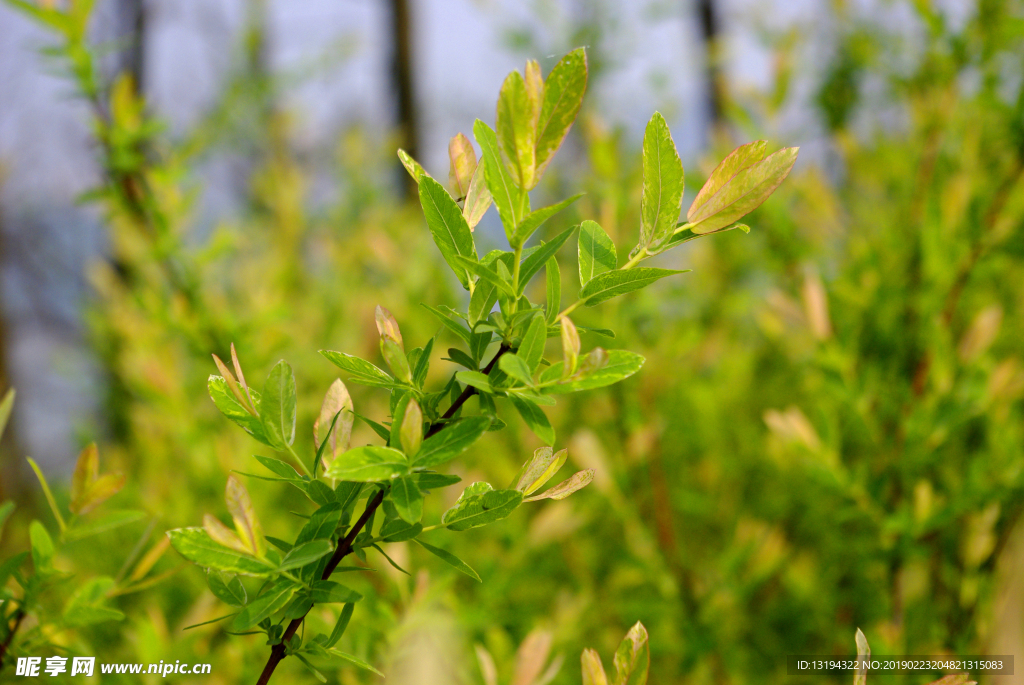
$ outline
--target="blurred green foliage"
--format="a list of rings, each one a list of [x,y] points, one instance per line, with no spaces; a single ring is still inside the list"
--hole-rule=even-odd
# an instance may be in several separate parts
[[[924,46],[906,46],[879,28],[851,20],[817,97],[837,168],[799,167],[773,200],[749,217],[750,236],[736,232],[659,257],[659,266],[694,268],[693,273],[578,317],[580,325],[621,331],[615,343],[647,357],[644,372],[604,393],[574,397],[549,414],[576,467],[597,469],[595,484],[575,498],[453,538],[451,551],[473,562],[483,585],[435,564],[421,549],[398,549],[393,556],[417,577],[382,572],[352,583],[368,597],[356,611],[365,631],[346,633],[343,646],[404,682],[482,682],[471,645],[482,645],[500,674],[513,674],[517,645],[539,625],[550,629],[555,653],[613,652],[625,627],[641,620],[649,631],[653,682],[783,682],[786,653],[851,654],[850,635],[861,626],[878,654],[991,654],[1003,635],[1020,635],[1020,626],[1000,622],[996,608],[1020,581],[1002,574],[1024,502],[1022,235],[1024,216],[1024,91],[1019,80],[1024,29],[1016,0],[979,0],[963,26],[953,27],[927,2],[912,3]],[[109,179],[100,193],[113,249],[112,261],[91,267],[98,294],[89,321],[112,388],[105,419],[117,430],[102,454],[129,478],[121,498],[160,517],[158,531],[126,526],[112,540],[123,547],[219,510],[225,470],[248,470],[250,440],[221,419],[205,394],[211,351],[225,357],[233,340],[257,377],[286,354],[303,378],[324,381],[299,385],[299,425],[311,425],[333,372],[314,351],[329,346],[373,358],[377,344],[371,308],[385,302],[413,340],[434,335],[437,322],[417,308],[420,302],[457,301],[442,261],[408,257],[433,252],[418,209],[401,206],[379,179],[390,162],[357,130],[338,141],[335,197],[325,205],[309,199],[313,172],[291,151],[289,118],[272,110],[261,122],[265,143],[253,153],[246,205],[236,219],[207,230],[196,219],[196,161],[230,131],[221,128],[178,145],[160,136],[127,81],[110,89],[96,87],[97,133]],[[181,632],[182,627],[220,616],[201,572],[187,567],[156,588],[114,601],[127,620],[78,630],[75,644],[110,660],[191,659],[215,664],[209,683],[254,681],[268,648],[256,638],[228,639],[217,625]],[[640,159],[586,108],[581,128],[590,169],[554,170],[536,192],[558,198],[583,188],[589,192],[570,212],[596,219],[619,245],[631,244],[640,223]],[[462,479],[509,482],[538,440],[511,420],[509,429],[461,462]],[[293,527],[291,494],[251,485],[268,533]],[[864,83],[869,77],[881,82],[897,123],[865,126]],[[123,561],[101,548],[79,547],[73,565],[92,574],[115,575]],[[749,135],[769,128],[782,100],[769,98],[734,114]],[[4,551],[26,548],[27,525],[17,510],[5,527]],[[388,414],[381,395],[354,389],[355,403],[369,415]],[[91,83],[79,44],[68,43],[79,83]],[[330,676],[344,683],[368,682],[376,676],[343,669]],[[690,168],[687,191],[694,194],[712,167]],[[579,683],[576,666],[562,666],[553,683]],[[711,160],[735,146],[721,131]],[[180,562],[166,554],[152,572],[171,570]]]

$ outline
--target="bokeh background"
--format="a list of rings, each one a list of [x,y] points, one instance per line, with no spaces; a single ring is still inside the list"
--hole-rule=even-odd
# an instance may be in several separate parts
[[[583,190],[589,194],[546,232],[594,217],[626,252],[639,231],[641,132],[653,110],[664,112],[687,168],[687,205],[722,155],[757,137],[802,150],[792,176],[748,222],[753,230],[699,241],[657,259],[694,272],[580,315],[579,324],[619,331],[616,340],[584,339],[584,346],[622,346],[648,357],[642,372],[617,386],[564,400],[549,415],[574,466],[598,469],[596,484],[573,498],[523,511],[486,529],[448,535],[443,542],[485,578],[480,586],[403,543],[390,546],[413,579],[384,568],[352,582],[365,592],[342,646],[384,669],[390,683],[484,683],[474,645],[492,654],[502,683],[511,682],[517,646],[535,629],[550,631],[553,652],[566,658],[552,683],[579,683],[578,653],[589,645],[609,657],[625,630],[639,619],[651,632],[652,683],[783,683],[786,654],[853,654],[855,628],[864,629],[876,654],[1014,654],[1024,660],[1024,317],[1024,4],[1017,0],[671,0],[356,0],[250,1],[98,0],[88,24],[95,79],[89,88],[57,51],[61,38],[11,4],[0,3],[0,391],[17,387],[16,409],[3,437],[0,497],[19,504],[0,540],[1,558],[26,547],[28,521],[49,516],[25,455],[42,464],[63,503],[76,454],[95,439],[104,465],[129,474],[117,506],[145,511],[146,517],[109,533],[108,543],[68,543],[57,564],[84,575],[125,575],[127,552],[221,509],[224,480],[231,470],[251,471],[254,442],[218,414],[206,394],[205,380],[233,341],[255,383],[283,356],[296,368],[305,438],[335,372],[316,350],[329,347],[376,359],[375,304],[388,306],[417,345],[436,333],[437,323],[418,303],[458,303],[462,293],[433,247],[393,151],[405,147],[436,177],[447,172],[447,140],[479,118],[489,122],[504,74],[533,58],[547,71],[570,48],[587,46],[591,75],[582,113],[533,204]],[[127,618],[56,637],[109,661],[198,660],[214,665],[203,683],[254,682],[268,649],[254,637],[229,637],[219,627],[182,628],[226,613],[208,592],[203,574],[168,551],[154,568],[164,582],[114,599]],[[453,468],[467,481],[507,482],[538,442],[512,420]],[[249,482],[268,533],[291,531],[296,499],[271,483]],[[357,411],[381,418],[388,406],[380,392],[354,387]],[[501,229],[492,210],[476,233],[481,250],[501,246]],[[377,677],[335,665],[323,669],[334,683],[370,682]],[[145,176],[153,192],[133,205],[132,174]],[[285,663],[277,678],[310,678],[299,663]],[[878,676],[880,682],[924,682],[927,677]],[[576,260],[567,257],[562,283],[570,283]],[[1021,674],[988,682],[1024,683]]]

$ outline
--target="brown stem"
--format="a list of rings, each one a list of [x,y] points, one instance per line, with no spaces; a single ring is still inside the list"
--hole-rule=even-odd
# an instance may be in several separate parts
[[[450,419],[467,400],[478,391],[472,386],[467,386],[442,416],[440,420],[432,424],[426,432],[425,437],[430,437],[438,432],[446,425],[445,420]],[[491,371],[501,356],[510,351],[512,348],[503,342],[493,358],[481,372],[486,375]]]
[[[328,580],[343,558],[353,551],[352,545],[356,537],[363,529],[373,514],[383,501],[384,491],[380,490],[368,503],[363,513],[344,538],[339,542],[322,575],[320,580]],[[287,627],[280,642],[272,647],[271,654],[256,685],[267,685],[278,664],[285,657],[286,643],[294,636],[308,612],[302,616],[292,620]]]
[[[0,671],[3,667],[3,660],[7,652],[15,634],[25,616],[23,609],[19,608],[15,615],[16,616],[14,624],[10,629],[10,631],[2,644],[0,644]]]

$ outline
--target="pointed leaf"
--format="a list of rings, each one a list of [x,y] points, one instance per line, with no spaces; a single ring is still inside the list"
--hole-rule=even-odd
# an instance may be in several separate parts
[[[333,552],[334,547],[329,540],[323,539],[317,539],[294,547],[286,554],[278,568],[279,571],[285,571],[305,566]]]
[[[447,551],[424,542],[415,538],[415,542],[428,551],[458,570],[479,582],[483,582],[480,576],[470,566],[453,554]]]
[[[167,533],[172,545],[181,555],[199,566],[248,575],[266,575],[274,570],[274,566],[246,554],[223,546],[214,541],[203,528],[181,528],[168,531]]]
[[[315,511],[303,527],[295,540],[296,546],[315,540],[330,540],[339,525],[343,512],[343,506],[336,502],[329,502]]]
[[[364,446],[349,450],[338,457],[325,472],[327,477],[356,482],[369,482],[384,481],[407,472],[409,465],[403,453],[392,448],[377,446]]]
[[[543,317],[535,317],[531,322],[529,327],[523,337],[517,354],[524,362],[530,377],[539,367],[543,356],[546,339],[546,325]]]
[[[247,601],[247,594],[245,588],[239,580],[236,575],[229,575],[214,570],[207,573],[207,579],[208,585],[211,591],[218,599],[231,606],[244,606]]]
[[[643,142],[643,190],[641,206],[641,231],[639,245],[645,247],[670,236],[679,218],[684,187],[683,166],[665,119],[659,112],[655,112],[647,126]]]
[[[241,427],[258,441],[270,447],[271,443],[265,434],[265,430],[258,416],[254,416],[243,407],[231,393],[225,380],[222,376],[210,375],[208,381],[208,389],[210,397],[222,414]],[[258,411],[260,403],[260,395],[254,391],[249,391]]]
[[[228,477],[225,498],[228,509],[234,521],[239,537],[247,548],[257,557],[263,557],[266,552],[266,543],[262,528],[248,493],[244,486],[233,475]]]
[[[579,490],[590,484],[593,480],[595,473],[593,469],[588,469],[576,473],[568,479],[541,494],[524,499],[524,502],[538,501],[544,499],[550,499],[559,500],[564,499]]]
[[[389,520],[383,525],[378,533],[379,537],[386,542],[397,542],[404,541],[417,537],[423,529],[422,523],[411,523],[399,518]]]
[[[423,167],[405,151],[400,148],[397,153],[401,162],[412,178],[418,183],[423,176],[430,177]]]
[[[510,377],[524,385],[533,386],[532,372],[527,362],[514,353],[507,353],[499,359],[499,368]]]
[[[535,450],[533,457],[524,465],[516,482],[515,488],[528,496],[544,485],[564,464],[567,458],[567,450],[563,449],[554,454],[552,447],[546,446]]]
[[[352,382],[375,387],[390,388],[395,384],[394,379],[388,374],[371,363],[353,355],[329,350],[321,350],[320,354],[337,366],[353,374]]]
[[[639,267],[628,270],[618,270],[606,272],[596,276],[583,287],[580,292],[580,298],[585,300],[586,306],[593,306],[619,295],[641,289],[665,277],[681,273],[685,273],[689,270],[673,270],[648,267]]]
[[[582,681],[584,685],[608,685],[607,677],[602,664],[599,654],[594,650],[588,648],[583,651],[581,655]]]
[[[236,532],[226,526],[210,514],[205,514],[203,521],[203,528],[211,539],[219,544],[247,555],[252,555],[252,551],[238,536]]]
[[[692,233],[701,234],[716,231],[733,223],[758,207],[767,199],[789,174],[796,160],[799,148],[782,148],[760,161],[738,172],[701,206],[691,207],[687,217]]]
[[[748,143],[738,147],[728,154],[717,166],[696,196],[687,213],[688,220],[720,190],[741,171],[763,160],[767,153],[767,142],[763,140]]]
[[[391,498],[401,518],[410,523],[416,523],[422,518],[423,508],[423,496],[416,484],[415,480],[410,477],[403,477],[395,480],[392,486]]]
[[[540,102],[530,96],[523,76],[517,71],[513,71],[506,78],[501,88],[497,105],[496,132],[500,147],[512,177],[518,186],[523,189],[533,188],[536,148],[537,119],[540,112]]]
[[[354,603],[346,603],[341,612],[335,627],[325,643],[325,647],[329,648],[334,646],[340,639],[343,635],[354,611]]]
[[[455,201],[441,185],[432,179],[422,178],[419,187],[419,197],[426,221],[436,244],[443,257],[452,269],[464,288],[469,289],[469,278],[465,270],[456,263],[454,259],[457,255],[476,261],[478,258],[469,225]]]
[[[379,305],[375,309],[375,323],[380,337],[395,342],[399,348],[404,352],[404,345],[402,336],[398,322],[389,310]]]
[[[479,119],[474,124],[474,135],[482,150],[482,159],[481,163],[484,168],[485,180],[504,227],[507,238],[511,241],[515,228],[528,212],[528,200],[524,201],[523,192],[515,183],[507,168],[502,162],[496,134],[490,127]]]
[[[550,218],[577,201],[584,193],[578,193],[554,205],[538,209],[526,216],[516,228],[513,238],[510,243],[513,247],[524,245],[532,235],[536,231]]]
[[[614,659],[614,665],[616,673],[616,685],[645,685],[647,681],[650,657],[647,631],[642,624],[638,622],[629,631],[617,650]]]
[[[466,489],[454,506],[445,512],[441,520],[442,524],[451,530],[462,531],[481,526],[506,518],[522,503],[523,495],[517,489],[495,490],[487,483],[475,483]]]
[[[51,537],[42,524],[38,520],[34,520],[30,523],[29,532],[32,560],[37,573],[51,569],[54,552],[54,546]]]
[[[513,676],[511,685],[536,685],[537,681],[541,674],[550,652],[552,641],[552,634],[548,631],[541,629],[535,629],[525,639],[517,651]]]
[[[146,512],[135,510],[114,510],[91,520],[78,519],[69,524],[64,534],[65,541],[75,541],[103,533],[140,520],[147,517]]]
[[[578,360],[578,356],[581,348],[581,344],[578,333],[574,324],[568,317],[563,317],[561,324],[561,341],[563,353],[563,376],[567,377],[575,373]]]
[[[260,408],[260,418],[267,437],[273,447],[283,451],[294,442],[296,417],[296,383],[291,367],[282,359],[271,370],[263,389]]]
[[[352,411],[354,407],[352,399],[345,385],[340,379],[335,379],[329,388],[324,398],[319,415],[314,424],[314,445],[319,449],[333,421],[334,427],[327,438],[328,444],[322,458],[324,465],[329,465],[337,455],[349,449],[354,419]]]
[[[418,453],[423,441],[423,417],[421,408],[414,398],[409,400],[401,424],[399,439],[403,451],[411,459]]]
[[[490,424],[488,417],[476,416],[466,418],[449,424],[434,435],[425,439],[412,465],[417,468],[431,468],[449,461],[467,449],[485,433]]]
[[[380,343],[381,353],[392,372],[396,380],[406,384],[412,384],[412,371],[407,357],[398,344],[391,340],[381,338]]]
[[[232,622],[232,629],[239,632],[248,630],[286,606],[298,588],[293,582],[287,579],[279,579],[241,611]]]
[[[560,271],[557,261],[552,257],[546,263],[546,297],[545,320],[549,325],[554,323],[560,310]]]
[[[586,377],[573,377],[562,380],[556,384],[545,387],[543,391],[548,394],[563,394],[603,387],[620,381],[636,373],[642,366],[645,360],[643,356],[624,350],[611,350],[608,354],[608,362],[602,367]],[[562,375],[563,362],[558,362],[547,369],[541,374],[540,383],[559,379]]]
[[[857,655],[859,660],[870,660],[871,650],[866,637],[859,627],[855,634],[855,642],[857,649]],[[866,669],[857,668],[854,677],[854,685],[866,685],[867,680],[866,675]]]
[[[359,658],[336,649],[333,648],[328,650],[331,654],[340,658],[362,669],[375,673],[383,678],[384,674],[365,661]]]
[[[492,203],[492,197],[486,181],[484,165],[481,164],[477,166],[470,182],[463,209],[463,214],[472,232],[481,220]]]
[[[361,594],[339,583],[328,580],[316,580],[313,585],[313,600],[316,604],[337,603],[341,603],[352,604],[362,599]]]
[[[533,433],[544,442],[555,443],[555,432],[543,411],[535,404],[516,394],[511,393],[507,396],[524,421]]]
[[[481,281],[477,284],[482,286],[484,282],[491,284],[507,295],[511,297],[514,293],[511,282],[511,277],[505,278],[495,269],[474,260],[456,256],[455,261],[457,265],[472,274],[480,277]],[[497,262],[499,266],[502,266],[501,262]]]
[[[576,229],[576,227],[571,227],[540,247],[523,260],[520,270],[519,295],[521,296],[532,277],[547,263],[564,244]]]
[[[594,276],[617,268],[617,255],[614,243],[600,225],[590,220],[585,220],[580,225],[580,232],[578,240],[578,249],[579,271],[581,287],[586,285]]]
[[[539,179],[564,140],[579,111],[586,88],[587,80],[587,60],[584,48],[577,48],[563,57],[553,69],[545,81],[543,101],[537,126],[536,145],[536,169],[535,178]]]
[[[448,149],[450,162],[449,181],[449,186],[455,198],[467,198],[471,181],[477,169],[477,162],[476,153],[469,139],[463,133],[459,133],[451,138]]]
[[[94,442],[80,452],[72,477],[71,490],[71,502],[69,508],[73,513],[79,513],[80,508],[85,500],[87,492],[94,481],[98,478],[99,466],[98,448]]]

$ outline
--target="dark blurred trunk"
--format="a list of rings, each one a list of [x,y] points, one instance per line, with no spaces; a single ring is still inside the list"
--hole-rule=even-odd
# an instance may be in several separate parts
[[[397,121],[400,138],[400,146],[414,158],[418,158],[418,120],[413,82],[412,45],[412,34],[411,19],[407,0],[390,0],[392,40],[393,44],[392,67],[392,78],[394,91],[396,95]],[[399,167],[400,176],[407,192],[411,196],[416,195],[416,183]]]
[[[722,122],[725,96],[720,67],[720,27],[715,0],[697,0],[698,19],[705,48],[705,73],[707,88],[709,119],[712,126],[717,126]]]

